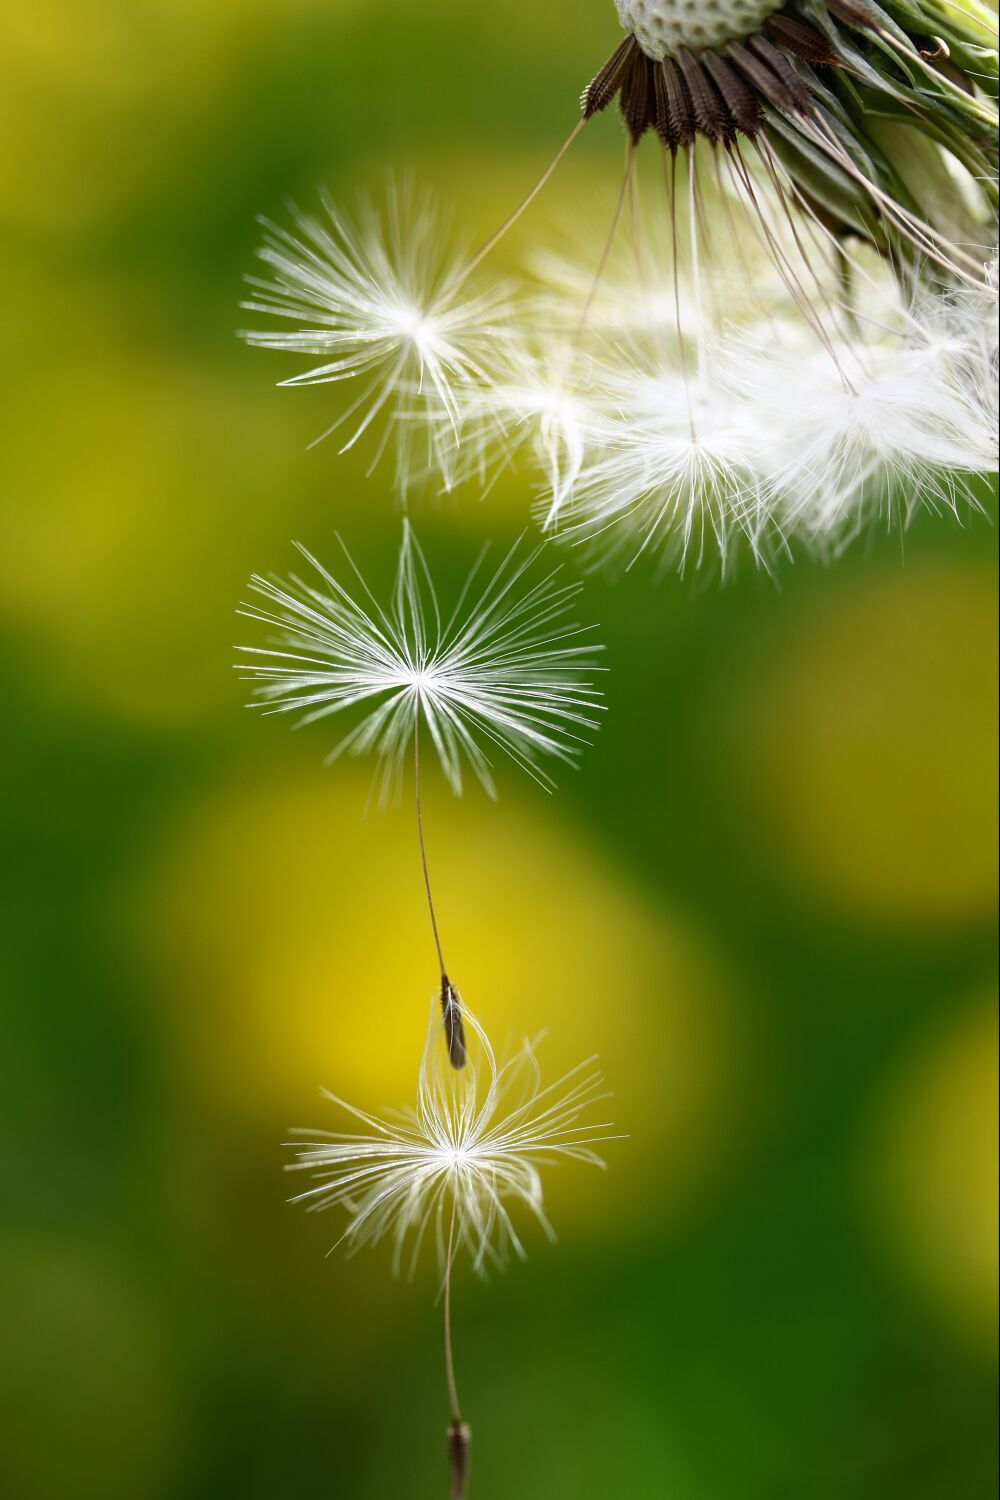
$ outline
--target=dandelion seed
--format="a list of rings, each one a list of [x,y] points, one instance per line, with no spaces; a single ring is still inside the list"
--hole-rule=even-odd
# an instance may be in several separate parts
[[[338,742],[327,759],[372,753],[378,762],[381,802],[399,785],[404,758],[419,727],[425,728],[452,791],[461,793],[464,761],[492,797],[497,793],[487,746],[495,746],[547,789],[555,785],[543,764],[548,758],[572,764],[596,725],[601,698],[591,681],[597,651],[590,629],[578,626],[570,616],[581,585],[560,581],[560,569],[532,577],[537,550],[520,554],[515,546],[476,592],[485,554],[481,555],[449,619],[442,616],[424,559],[410,526],[405,520],[395,586],[388,608],[381,607],[358,573],[353,594],[302,547],[317,581],[253,577],[250,590],[272,607],[243,606],[240,612],[276,631],[269,646],[244,648],[246,676],[255,683],[256,698],[265,711],[301,713],[301,724],[360,709],[358,721]]]
[[[463,1014],[469,1038],[469,1060],[461,1073],[452,1069],[434,1002],[419,1074],[416,1107],[388,1117],[373,1116],[329,1093],[326,1097],[366,1128],[358,1134],[312,1130],[295,1131],[296,1160],[288,1170],[307,1173],[311,1184],[291,1200],[316,1212],[338,1207],[347,1213],[346,1226],[338,1242],[353,1252],[387,1238],[392,1244],[394,1273],[405,1267],[411,1274],[430,1236],[445,1270],[459,1249],[465,1249],[477,1274],[504,1267],[512,1254],[523,1259],[526,1253],[515,1219],[518,1209],[538,1224],[549,1239],[555,1238],[544,1209],[541,1169],[562,1159],[604,1166],[594,1147],[616,1137],[609,1122],[594,1118],[594,1105],[609,1097],[593,1057],[544,1087],[534,1045],[526,1041],[510,1058],[499,1064],[484,1029],[467,1008]],[[447,1231],[453,1204],[455,1215],[452,1236]]]
[[[462,1500],[466,1490],[471,1436],[469,1427],[462,1421],[453,1419],[449,1425],[447,1436],[450,1490],[450,1500]]]
[[[434,1240],[443,1277],[444,1346],[450,1414],[446,1437],[450,1495],[461,1500],[468,1477],[470,1430],[463,1420],[455,1373],[452,1332],[452,1275],[458,1252],[467,1251],[477,1275],[505,1267],[512,1253],[523,1259],[526,1254],[515,1218],[521,1213],[539,1225],[551,1241],[555,1236],[544,1209],[541,1169],[566,1160],[604,1167],[596,1147],[620,1137],[595,1109],[609,1097],[593,1057],[543,1087],[534,1044],[526,1040],[515,1054],[499,1065],[484,1030],[467,1010],[465,1014],[471,1045],[468,1066],[457,1075],[433,1006],[418,1078],[416,1107],[385,1117],[374,1116],[329,1093],[326,1097],[363,1129],[359,1133],[305,1129],[293,1131],[296,1157],[287,1170],[305,1173],[311,1184],[291,1199],[314,1212],[342,1208],[348,1220],[339,1241],[351,1253],[385,1239],[392,1243],[394,1274],[405,1264],[411,1275],[428,1240]]]
[[[685,369],[643,366],[639,352],[626,346],[603,366],[601,377],[611,411],[603,427],[596,428],[567,509],[562,536],[597,547],[603,556],[627,555],[629,563],[648,549],[683,568],[691,555],[699,566],[709,548],[725,567],[734,529],[747,537],[756,551],[768,507],[760,462],[761,435],[754,423],[750,403],[736,397],[705,372],[693,381]]]
[[[445,232],[429,195],[390,188],[384,213],[365,203],[354,221],[323,197],[324,216],[297,213],[295,233],[265,221],[265,240],[258,254],[271,274],[246,278],[255,293],[243,308],[275,317],[292,327],[244,332],[243,337],[255,346],[324,356],[322,363],[281,383],[293,387],[359,379],[363,388],[322,437],[348,425],[349,434],[340,451],[351,449],[381,418],[385,422],[372,463],[373,469],[391,439],[396,447],[396,486],[405,496],[416,472],[432,468],[450,485],[448,458],[461,423],[459,389],[486,380],[505,339],[510,310],[508,288],[498,287],[457,297],[447,293],[462,260],[445,248]]]
[[[460,450],[456,445],[455,468],[460,478],[477,477],[487,495],[499,478],[509,468],[517,468],[524,453],[543,472],[550,524],[571,496],[583,462],[589,433],[599,419],[599,408],[588,380],[590,361],[559,339],[535,339],[529,344],[511,343],[505,362],[488,389],[466,393],[465,418]]]
[[[395,586],[389,607],[380,606],[356,569],[353,594],[302,548],[319,581],[254,577],[250,588],[272,608],[243,605],[240,612],[275,632],[266,647],[240,648],[249,659],[242,668],[266,712],[299,712],[303,724],[355,710],[357,720],[327,756],[374,754],[382,803],[401,782],[404,757],[413,754],[415,807],[421,865],[440,977],[441,1010],[452,1067],[460,1070],[467,1060],[460,995],[445,962],[428,871],[421,794],[421,732],[425,729],[453,792],[461,793],[463,761],[491,796],[496,795],[491,762],[485,746],[496,746],[548,790],[555,785],[543,763],[549,758],[571,764],[597,723],[601,695],[592,683],[598,645],[570,616],[580,585],[559,582],[558,570],[530,579],[535,552],[519,556],[516,545],[475,594],[481,556],[447,621],[442,617],[424,559],[407,520],[404,524]]]

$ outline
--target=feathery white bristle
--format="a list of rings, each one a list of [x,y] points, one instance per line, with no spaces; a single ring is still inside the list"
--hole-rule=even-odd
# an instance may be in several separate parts
[[[340,451],[353,447],[370,429],[378,429],[373,468],[391,439],[396,449],[396,487],[405,494],[416,472],[433,467],[449,485],[448,464],[460,418],[458,391],[466,385],[489,382],[491,369],[504,344],[510,309],[508,288],[496,285],[486,292],[456,284],[464,262],[448,250],[440,217],[428,195],[390,188],[386,209],[381,213],[367,202],[353,221],[323,197],[324,216],[297,213],[295,233],[265,221],[265,240],[258,253],[270,275],[247,277],[254,294],[242,307],[283,320],[286,327],[243,332],[248,343],[262,347],[324,356],[322,363],[281,383],[290,387],[359,380],[363,387],[322,436],[345,427],[349,434]]]
[[[256,683],[256,698],[271,712],[300,712],[302,724],[361,708],[358,722],[338,743],[327,759],[372,752],[379,766],[382,802],[397,787],[418,726],[424,726],[453,792],[461,793],[463,760],[491,796],[496,792],[487,746],[496,746],[546,788],[554,785],[542,762],[550,757],[571,764],[596,727],[601,695],[592,682],[599,645],[570,616],[580,585],[560,583],[557,570],[534,577],[530,569],[538,550],[519,554],[515,545],[477,593],[471,592],[484,552],[469,578],[449,619],[442,617],[425,562],[408,523],[404,523],[395,587],[389,607],[380,606],[358,573],[359,595],[353,595],[305,549],[300,550],[319,576],[318,586],[294,576],[287,581],[255,576],[250,586],[270,607],[243,606],[240,612],[276,631],[265,648],[244,647],[243,675]]]
[[[550,521],[570,499],[584,460],[589,435],[599,419],[600,405],[587,380],[590,361],[568,346],[550,338],[535,338],[522,345],[512,344],[491,388],[465,391],[463,398],[463,424],[455,441],[454,470],[459,481],[473,476],[486,494],[509,467],[520,468],[522,455],[533,461],[542,478]]]
[[[872,257],[853,255],[842,263],[815,228],[807,261],[794,243],[777,242],[786,269],[799,254],[801,266],[780,297],[772,281],[753,286],[742,302],[728,286],[721,297],[705,259],[676,283],[674,331],[656,321],[639,330],[629,312],[628,278],[619,276],[598,328],[582,331],[583,345],[571,369],[587,405],[583,454],[543,485],[537,508],[540,521],[592,552],[632,560],[647,550],[683,566],[717,559],[724,569],[737,542],[761,563],[798,542],[824,551],[844,545],[871,517],[890,516],[905,522],[922,506],[954,510],[973,497],[970,475],[996,469],[997,335],[994,261],[978,287],[933,285],[930,273],[906,301],[892,275]],[[582,278],[550,259],[551,300],[567,299],[566,323],[578,306]],[[634,306],[645,306],[650,281],[640,261],[631,275]],[[617,330],[612,313],[617,302],[627,310]],[[756,260],[747,258],[747,273],[755,276]]]
[[[707,373],[691,376],[684,370],[642,366],[634,346],[616,349],[594,378],[605,390],[609,415],[590,446],[563,520],[564,534],[575,540],[596,543],[606,552],[625,551],[632,557],[649,549],[675,559],[682,568],[690,555],[700,564],[708,547],[725,562],[734,530],[742,532],[755,544],[764,503],[759,435],[746,402],[734,398]]]
[[[511,1252],[523,1259],[525,1252],[511,1208],[525,1209],[551,1239],[554,1235],[544,1210],[541,1168],[562,1159],[604,1166],[594,1146],[615,1138],[610,1123],[593,1119],[593,1107],[608,1096],[593,1057],[544,1087],[533,1046],[528,1040],[509,1060],[499,1065],[485,1032],[468,1009],[462,1008],[470,1049],[466,1066],[460,1073],[449,1066],[440,1015],[435,997],[419,1073],[416,1107],[388,1117],[374,1116],[327,1092],[326,1097],[366,1129],[359,1133],[295,1130],[296,1159],[287,1170],[307,1173],[313,1184],[290,1200],[317,1212],[338,1206],[347,1212],[347,1225],[339,1241],[352,1252],[387,1238],[393,1242],[393,1270],[413,1269],[429,1235],[435,1239],[442,1269],[446,1258],[446,1228],[454,1200],[456,1247],[466,1248],[478,1273],[505,1266]]]
[[[931,348],[886,345],[839,349],[840,372],[823,352],[807,360],[755,359],[750,369],[759,409],[784,425],[781,443],[776,443],[775,489],[781,495],[790,528],[824,537],[841,528],[852,529],[869,514],[886,514],[928,501],[954,509],[962,489],[960,475],[994,466],[996,461],[995,442],[990,445],[984,428],[952,377],[949,360]],[[794,379],[794,401],[787,400]]]

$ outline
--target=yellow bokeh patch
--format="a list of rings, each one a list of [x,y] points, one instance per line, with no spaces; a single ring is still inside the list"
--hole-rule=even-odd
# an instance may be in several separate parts
[[[992,570],[932,564],[845,580],[820,598],[780,611],[776,635],[759,638],[731,666],[737,678],[723,709],[727,778],[740,800],[739,816],[762,828],[758,842],[771,863],[806,896],[876,921],[949,924],[988,918],[996,897],[996,584]]]
[[[952,1326],[986,1350],[994,1348],[997,1311],[998,1234],[997,1063],[998,1032],[995,1005],[991,996],[960,1008],[956,1019],[905,1060],[879,1102],[871,1142],[869,1166],[875,1217],[885,1242],[905,1269],[911,1284],[923,1290]]]

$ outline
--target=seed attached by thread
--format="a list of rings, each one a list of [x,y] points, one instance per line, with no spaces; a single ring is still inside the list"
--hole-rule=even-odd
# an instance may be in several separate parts
[[[467,1058],[465,1032],[462,1017],[460,995],[446,975],[442,975],[441,994],[441,1008],[447,1044],[449,1062],[454,1069],[461,1070],[465,1065]]]
[[[449,1466],[450,1490],[450,1500],[463,1500],[468,1474],[471,1433],[469,1428],[465,1423],[456,1420],[450,1423],[447,1434],[447,1446]]]

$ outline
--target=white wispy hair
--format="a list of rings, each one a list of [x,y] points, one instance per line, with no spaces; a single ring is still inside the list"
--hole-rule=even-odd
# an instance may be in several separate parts
[[[607,399],[604,424],[594,428],[586,457],[578,472],[568,506],[548,510],[548,524],[563,520],[563,534],[573,541],[596,545],[604,555],[626,554],[630,561],[650,548],[682,569],[690,556],[700,565],[708,551],[726,563],[734,530],[747,536],[756,548],[767,511],[767,486],[761,463],[760,435],[749,404],[721,386],[708,365],[698,373],[643,361],[643,354],[635,344],[618,346],[594,374]]]
[[[448,244],[447,229],[429,193],[390,184],[384,210],[366,202],[350,217],[322,194],[322,216],[295,211],[295,232],[263,219],[265,238],[257,253],[270,275],[246,277],[254,293],[243,308],[272,316],[294,326],[242,332],[250,345],[323,356],[321,363],[280,383],[292,387],[360,379],[363,388],[321,437],[347,424],[351,431],[340,451],[348,451],[381,418],[386,420],[371,464],[374,468],[391,437],[396,445],[396,487],[405,494],[416,472],[432,467],[448,486],[453,440],[461,422],[458,388],[489,381],[492,366],[504,344],[511,307],[509,286],[496,284],[478,291],[461,274],[466,263]]]
[[[609,1122],[592,1118],[593,1106],[609,1097],[593,1056],[543,1087],[534,1041],[526,1040],[504,1063],[498,1063],[485,1031],[466,1007],[461,1011],[469,1042],[469,1059],[461,1073],[449,1066],[444,1028],[435,997],[418,1078],[416,1106],[381,1118],[323,1090],[325,1097],[366,1128],[361,1134],[304,1129],[294,1130],[296,1159],[287,1169],[307,1173],[314,1182],[291,1200],[315,1211],[343,1207],[349,1219],[339,1241],[353,1252],[387,1238],[393,1244],[393,1270],[399,1272],[405,1258],[411,1275],[430,1230],[442,1265],[446,1262],[449,1224],[454,1210],[454,1253],[464,1246],[478,1272],[505,1266],[511,1252],[524,1259],[525,1252],[511,1210],[525,1209],[551,1240],[555,1236],[544,1210],[540,1169],[566,1159],[604,1167],[594,1147],[616,1137]]]
[[[843,546],[875,516],[906,523],[921,506],[958,511],[962,502],[976,503],[972,478],[997,467],[997,278],[989,266],[979,288],[934,285],[921,279],[908,300],[891,277],[864,260],[848,264],[855,283],[849,293],[829,278],[820,309],[803,318],[793,300],[715,328],[695,320],[693,337],[652,328],[644,339],[628,329],[592,340],[583,451],[555,478],[546,473],[539,504],[542,523],[600,556],[634,558],[649,549],[681,567],[713,560],[725,568],[738,541],[763,565],[797,542],[826,552]]]
[[[985,431],[995,443],[1000,417],[1000,309],[997,302],[1000,285],[1000,255],[995,249],[986,266],[982,284],[978,287],[955,286],[931,296],[919,292],[914,300],[917,326],[925,343],[948,363],[959,398],[970,403],[973,417],[985,421]]]
[[[583,324],[589,333],[614,336],[633,336],[655,330],[675,332],[679,326],[684,335],[695,336],[703,326],[701,312],[686,286],[682,292],[675,287],[671,272],[672,257],[653,236],[651,249],[644,243],[641,269],[630,250],[624,261],[620,256],[609,257],[599,276],[594,275],[603,253],[599,244],[581,252],[578,244],[570,251],[539,249],[530,256],[528,267],[540,284],[536,300],[539,315],[552,327],[573,330]]]
[[[740,238],[730,207],[720,202],[726,190],[722,184],[711,198],[699,198],[698,213],[704,244],[671,234],[664,212],[643,213],[632,233],[613,243],[600,243],[589,220],[560,233],[566,247],[535,249],[526,264],[537,289],[533,302],[537,319],[547,326],[575,331],[581,328],[601,338],[627,338],[681,334],[692,339],[711,333],[720,322],[736,321],[780,303],[788,294],[772,258],[765,254],[749,230]],[[717,254],[720,242],[727,253]]]
[[[871,518],[898,519],[905,524],[922,505],[957,510],[961,500],[970,498],[968,476],[997,467],[996,432],[984,421],[954,345],[899,333],[874,339],[839,341],[835,348],[836,363],[827,350],[815,350],[804,357],[785,350],[756,351],[743,367],[735,357],[729,366],[731,379],[751,383],[754,408],[763,424],[778,435],[772,449],[771,484],[789,533],[842,546]]]
[[[541,474],[552,519],[571,496],[593,432],[602,417],[603,401],[596,396],[589,378],[590,358],[557,338],[535,334],[523,340],[511,340],[488,388],[467,388],[462,396],[463,422],[460,433],[456,433],[455,470],[460,479],[476,478],[486,495],[504,472],[520,467],[523,456]]]
[[[743,338],[729,340],[724,375],[734,393],[751,402],[761,429],[773,435],[765,451],[776,511],[786,532],[838,551],[874,518],[906,524],[921,507],[958,512],[962,503],[976,505],[972,477],[997,469],[997,299],[995,275],[987,266],[983,283],[976,289],[916,282],[912,296],[889,295],[885,281],[862,289],[854,325],[841,318],[824,326],[824,342],[808,344],[788,330],[764,344]]]
[[[253,577],[250,588],[273,607],[241,606],[241,613],[276,630],[267,646],[239,648],[251,659],[243,674],[257,684],[256,697],[269,712],[300,712],[305,724],[360,707],[361,718],[328,755],[374,753],[378,763],[382,802],[400,783],[403,760],[421,726],[425,725],[450,786],[460,794],[464,760],[491,796],[496,796],[492,765],[481,740],[497,746],[546,789],[555,785],[542,763],[547,757],[571,764],[597,722],[601,695],[592,682],[599,647],[570,614],[581,585],[559,582],[560,569],[530,576],[539,548],[523,551],[515,544],[477,592],[472,592],[487,552],[484,547],[447,620],[441,614],[427,566],[408,521],[404,521],[395,585],[388,608],[381,607],[344,549],[359,590],[353,595],[304,548],[298,548],[319,576],[319,586],[299,578]]]

